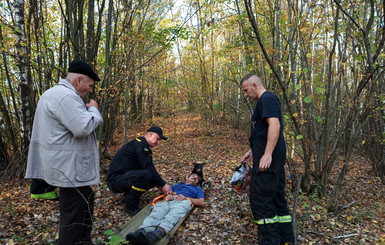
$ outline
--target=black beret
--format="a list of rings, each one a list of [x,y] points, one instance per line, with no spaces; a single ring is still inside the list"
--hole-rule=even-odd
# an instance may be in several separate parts
[[[98,76],[91,67],[86,62],[79,60],[75,60],[71,62],[69,66],[68,72],[81,74],[89,76],[89,77],[95,81],[100,81],[100,79]]]

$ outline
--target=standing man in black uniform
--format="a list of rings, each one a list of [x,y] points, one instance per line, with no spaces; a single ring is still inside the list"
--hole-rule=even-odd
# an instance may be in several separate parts
[[[125,193],[125,212],[132,216],[136,214],[140,211],[139,206],[140,197],[147,189],[155,186],[159,187],[162,192],[167,195],[171,194],[172,191],[170,186],[161,178],[153,164],[151,147],[154,147],[159,144],[161,140],[167,140],[160,127],[150,127],[147,131],[144,137],[139,137],[123,146],[117,153],[110,164],[107,176],[107,182],[111,191],[115,193]]]
[[[252,100],[258,100],[252,115],[252,120],[250,140],[250,150],[243,157],[241,161],[248,161],[253,157],[253,168],[250,191],[250,202],[253,215],[257,221],[258,227],[258,238],[259,244],[266,244],[270,245],[283,244],[294,244],[294,234],[292,226],[291,217],[285,196],[285,171],[284,167],[286,156],[286,146],[282,131],[283,131],[283,126],[281,109],[279,100],[276,96],[265,89],[259,77],[254,74],[247,74],[241,81],[241,85],[245,96]]]

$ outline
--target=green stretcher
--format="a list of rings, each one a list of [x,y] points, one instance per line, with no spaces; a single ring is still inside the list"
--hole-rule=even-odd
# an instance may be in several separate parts
[[[142,224],[145,218],[150,215],[151,210],[152,206],[152,202],[145,207],[137,214],[130,219],[126,224],[122,226],[121,230],[117,234],[120,238],[125,239],[127,234],[131,232],[135,232]],[[171,231],[164,237],[160,240],[153,244],[156,245],[165,245],[169,243],[169,242],[176,232],[181,225],[188,216],[191,213],[195,206],[192,205],[190,209],[186,214],[184,217],[179,220]],[[211,186],[210,182],[208,186],[203,186],[201,187],[205,193],[206,195],[206,190]]]
[[[137,214],[130,219],[126,224],[122,226],[121,231],[117,234],[120,238],[125,239],[125,238],[128,233],[136,231],[143,222],[146,217],[150,215],[152,204],[150,203]],[[164,245],[168,244],[171,239],[174,235],[177,230],[183,222],[188,216],[191,212],[195,206],[191,206],[190,210],[187,213],[183,218],[181,218],[171,231],[164,237],[160,240],[153,244],[156,245]]]

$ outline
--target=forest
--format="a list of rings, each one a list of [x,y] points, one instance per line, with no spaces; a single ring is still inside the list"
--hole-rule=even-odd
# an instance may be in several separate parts
[[[223,198],[230,202],[247,202],[247,196],[234,194],[227,180],[221,182],[220,178],[230,178],[243,153],[247,151],[251,112],[255,104],[245,98],[239,83],[244,74],[255,73],[260,76],[266,88],[279,97],[284,115],[284,133],[287,145],[286,171],[288,175],[287,190],[293,211],[298,213],[297,236],[299,244],[323,244],[336,243],[359,244],[385,244],[385,187],[385,1],[375,0],[243,0],[122,0],[0,0],[0,213],[9,219],[0,222],[0,244],[43,244],[50,244],[55,228],[42,227],[27,234],[19,232],[28,228],[33,219],[23,220],[23,226],[14,221],[24,213],[43,208],[45,204],[28,200],[28,181],[24,179],[28,149],[35,109],[40,96],[67,74],[69,63],[80,58],[92,65],[101,79],[89,97],[97,101],[104,122],[97,129],[101,171],[104,175],[115,153],[123,144],[144,132],[146,127],[157,123],[176,138],[164,147],[175,147],[181,151],[156,150],[155,159],[164,175],[173,172],[166,166],[176,163],[200,161],[215,163],[216,169],[206,168],[213,181],[232,194]],[[236,221],[247,229],[236,231],[238,239],[222,241],[214,238],[223,236],[228,221],[224,219],[220,230],[222,235],[215,234],[206,239],[193,226],[185,225],[183,229],[193,231],[177,235],[174,244],[195,243],[189,237],[205,244],[236,244],[243,239],[253,245],[254,237],[247,237],[257,229],[250,220],[250,211],[241,209],[244,218]],[[96,240],[107,228],[116,230],[121,222],[114,219],[94,234]],[[105,219],[111,210],[100,210],[99,219]],[[20,207],[16,197],[25,199],[28,207]],[[319,221],[330,224],[326,230],[316,226]],[[105,191],[106,184],[102,181],[101,194],[112,195]],[[117,196],[110,196],[106,202],[117,202]],[[38,240],[32,240],[31,233],[40,234]],[[207,207],[203,216],[212,214]],[[229,204],[228,209],[233,212],[235,208]],[[217,189],[213,188],[212,195],[217,195]],[[355,229],[345,223],[354,223]],[[114,204],[106,205],[116,210]],[[344,222],[337,224],[341,216]],[[303,204],[296,205],[299,198]],[[172,173],[171,178],[181,173]]]

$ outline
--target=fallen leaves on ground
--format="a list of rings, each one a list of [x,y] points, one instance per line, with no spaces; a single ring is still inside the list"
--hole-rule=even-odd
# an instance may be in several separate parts
[[[257,226],[252,223],[248,195],[237,193],[229,183],[234,169],[243,155],[248,149],[248,132],[234,129],[225,125],[213,125],[191,115],[183,115],[177,118],[162,119],[156,120],[170,139],[153,149],[154,161],[159,172],[167,182],[171,183],[178,177],[182,180],[191,171],[194,162],[206,162],[204,169],[204,178],[213,185],[206,192],[206,206],[202,208],[196,207],[179,229],[169,244],[257,244]],[[345,206],[355,200],[355,204],[341,212],[338,218],[328,211],[329,200],[327,195],[321,197],[300,195],[296,216],[296,231],[298,244],[385,244],[385,217],[385,192],[380,180],[372,175],[370,167],[357,156],[347,175],[340,203]],[[58,237],[59,215],[58,202],[31,199],[29,193],[29,180],[12,181],[2,180],[0,184],[0,244],[54,244]],[[95,187],[96,198],[94,213],[94,229],[91,238],[101,240],[105,238],[104,231],[111,230],[116,232],[131,218],[124,213],[120,195],[111,193],[106,184],[104,171],[102,173],[102,185]],[[141,202],[142,207],[147,204],[159,193],[156,188],[144,194]],[[137,132],[131,131],[130,139],[139,136],[146,130],[146,124],[136,128]],[[112,156],[121,146],[122,138],[116,137],[114,146],[109,149]],[[290,179],[288,178],[287,190],[290,207],[294,205],[293,194],[290,190]],[[116,132],[121,137],[122,132]]]

